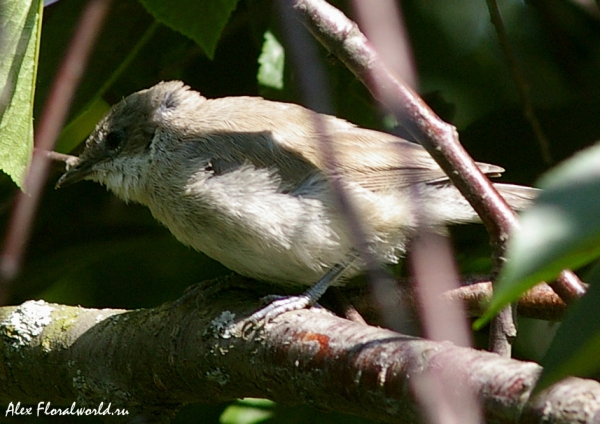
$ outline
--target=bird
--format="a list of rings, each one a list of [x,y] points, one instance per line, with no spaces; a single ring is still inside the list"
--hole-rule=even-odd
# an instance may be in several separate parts
[[[369,251],[380,263],[395,264],[405,255],[409,240],[424,226],[443,233],[445,225],[478,221],[476,213],[429,154],[418,144],[387,133],[359,127],[335,116],[318,113],[296,104],[271,101],[258,97],[245,96],[208,99],[180,81],[166,81],[129,95],[112,107],[89,136],[76,164],[69,166],[57,183],[57,189],[86,179],[98,182],[126,202],[141,203],[181,242],[220,262],[231,270],[244,276],[284,286],[310,286],[303,295],[285,299],[254,317],[258,319],[314,304],[330,285],[344,284],[347,279],[364,271],[364,262],[357,253],[353,235],[335,189],[341,187],[360,222]],[[521,209],[530,204],[538,189],[517,185],[495,183],[495,187],[512,208]],[[476,164],[488,176],[497,176],[504,171],[501,167],[484,163]],[[329,143],[335,167],[323,152],[323,143]]]

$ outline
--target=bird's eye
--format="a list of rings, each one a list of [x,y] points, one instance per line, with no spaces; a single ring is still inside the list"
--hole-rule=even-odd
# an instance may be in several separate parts
[[[125,138],[124,132],[120,131],[111,131],[105,136],[105,140],[107,148],[112,151],[114,151],[120,148]]]

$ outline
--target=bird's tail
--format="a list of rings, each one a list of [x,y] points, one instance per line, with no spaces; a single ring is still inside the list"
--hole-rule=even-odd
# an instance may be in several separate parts
[[[449,184],[444,186],[438,186],[431,190],[426,190],[422,192],[423,195],[422,210],[425,214],[425,220],[429,219],[434,224],[446,224],[476,222],[480,220],[477,214],[455,186]],[[524,186],[508,184],[496,183],[494,186],[510,206],[517,211],[524,209],[532,203],[539,193],[539,189]]]
[[[499,183],[495,183],[494,186],[510,206],[515,210],[522,210],[529,206],[539,194],[541,190],[534,188],[525,186]]]

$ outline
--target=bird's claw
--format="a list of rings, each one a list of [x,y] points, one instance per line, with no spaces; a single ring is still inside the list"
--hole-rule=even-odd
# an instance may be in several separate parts
[[[305,309],[305,308],[316,305],[308,295],[288,296],[269,295],[261,299],[261,303],[270,302],[247,318],[244,328],[245,330],[249,325],[256,326],[261,323],[260,327],[263,327],[276,317],[286,312]]]

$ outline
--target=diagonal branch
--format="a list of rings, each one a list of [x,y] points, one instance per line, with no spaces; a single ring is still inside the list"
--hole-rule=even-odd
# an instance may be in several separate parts
[[[384,106],[392,112],[398,120],[431,155],[477,212],[490,234],[497,270],[502,265],[505,246],[510,230],[519,225],[516,216],[488,179],[482,173],[460,143],[455,127],[441,120],[425,103],[420,97],[389,70],[354,22],[350,21],[344,14],[323,0],[293,0],[294,7],[300,14],[306,27],[325,48],[340,59]],[[509,355],[511,337],[515,334],[511,308],[507,306],[493,322],[493,331],[497,337],[491,341],[491,350]],[[556,284],[558,294],[567,302],[581,295],[586,289],[572,272],[567,270],[560,275]]]

